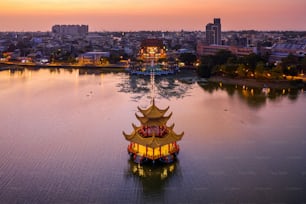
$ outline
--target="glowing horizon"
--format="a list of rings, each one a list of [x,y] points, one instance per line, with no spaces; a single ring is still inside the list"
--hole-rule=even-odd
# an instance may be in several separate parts
[[[306,30],[306,23],[305,25],[306,14],[305,10],[306,6],[306,0],[272,0],[268,1],[264,0],[259,0],[250,2],[242,0],[220,0],[216,1],[208,0],[170,0],[166,1],[158,0],[153,1],[133,0],[91,0],[87,1],[81,0],[11,0],[0,3],[1,12],[0,31],[50,31],[52,26],[56,24],[84,24],[89,25],[90,31],[123,31],[156,30],[172,31],[183,30],[204,30],[206,24],[212,21],[216,17],[221,18],[222,31],[231,30]]]

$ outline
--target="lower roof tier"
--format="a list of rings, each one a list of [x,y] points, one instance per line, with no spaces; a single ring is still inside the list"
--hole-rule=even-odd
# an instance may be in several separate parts
[[[181,140],[184,134],[184,132],[180,133],[182,134],[177,134],[172,131],[171,130],[168,134],[161,138],[162,137],[154,137],[156,136],[148,137],[143,137],[136,131],[134,131],[130,134],[126,134],[124,131],[123,134],[128,141],[143,145],[144,146],[155,148]]]

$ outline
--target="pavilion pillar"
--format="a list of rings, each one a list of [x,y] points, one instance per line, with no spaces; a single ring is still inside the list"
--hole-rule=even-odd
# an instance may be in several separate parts
[[[160,158],[161,156],[161,146],[159,146]]]
[[[145,154],[147,158],[147,154],[148,148],[146,145],[146,154]]]

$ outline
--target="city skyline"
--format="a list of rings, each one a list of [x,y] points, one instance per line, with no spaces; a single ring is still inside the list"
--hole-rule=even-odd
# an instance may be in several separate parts
[[[125,31],[156,30],[169,31],[190,30],[190,31],[199,30],[204,31],[206,24],[216,17],[222,19],[222,31],[235,30],[250,30],[250,29],[266,31],[273,30],[306,30],[306,25],[303,20],[306,19],[305,6],[306,8],[306,1],[302,0],[288,1],[290,0],[270,0],[272,1],[259,0],[250,2],[241,0],[221,0],[217,1],[203,0],[192,0],[188,1],[178,0],[170,0],[165,2],[158,0],[147,2],[136,0],[127,1],[119,0],[92,0],[88,1],[74,0],[68,0],[64,1],[56,0],[13,0],[0,3],[1,10],[0,17],[0,31],[51,31],[52,25],[59,24],[84,24],[89,25],[89,31]]]

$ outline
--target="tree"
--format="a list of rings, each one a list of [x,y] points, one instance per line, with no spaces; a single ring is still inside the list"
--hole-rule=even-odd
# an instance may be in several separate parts
[[[225,70],[225,71],[227,74],[228,75],[233,77],[236,76],[236,72],[237,68],[238,65],[236,64],[226,63],[228,64],[224,64],[223,66]]]
[[[200,65],[198,70],[198,74],[202,77],[209,78],[211,75],[213,67],[214,67],[213,56],[203,56],[200,60]]]
[[[243,64],[239,64],[237,70],[236,71],[238,76],[241,77],[246,77],[247,72],[246,71],[246,66]]]
[[[16,49],[19,49],[20,51],[20,55],[22,56],[26,56],[30,53],[31,45],[28,43],[24,41],[20,40],[21,41],[18,41],[16,45]]]
[[[296,65],[290,65],[292,66],[288,66],[287,71],[288,71],[288,75],[293,76],[297,76],[298,74],[298,69]]]
[[[264,63],[262,62],[258,62],[257,64],[254,73],[255,71],[255,76],[256,78],[260,78],[264,77],[264,70],[265,72]]]
[[[221,65],[227,63],[230,58],[235,58],[235,54],[234,56],[230,51],[226,50],[221,50],[217,52],[215,56],[214,54],[213,60],[215,65]]]
[[[185,63],[187,65],[192,65],[195,61],[196,63],[197,58],[196,55],[195,55],[191,53],[182,53],[181,55],[180,53],[179,59],[180,61]]]
[[[211,67],[206,64],[201,64],[199,67],[198,72],[201,77],[208,78],[212,75],[211,74],[212,67]]]
[[[271,73],[271,77],[274,79],[282,79],[283,77],[282,67],[279,65],[275,66],[277,67],[272,68]]]
[[[15,48],[16,50],[17,48],[12,42],[8,47],[6,51],[9,52],[14,52]]]
[[[264,61],[263,60],[259,55],[252,53],[248,55],[241,58],[240,62],[241,60],[241,64],[242,63],[248,67],[248,69],[252,70],[253,71],[254,71],[256,67],[258,62],[260,61]]]
[[[109,62],[114,64],[119,62],[120,60],[120,55],[117,53],[111,53],[110,55]]]
[[[304,56],[301,60],[301,70],[303,74],[306,74],[306,56]]]
[[[283,58],[281,63],[282,69],[284,73],[284,74],[292,76],[296,76],[298,71],[297,68],[298,61],[298,57],[295,56],[291,54],[290,53],[287,57]]]

